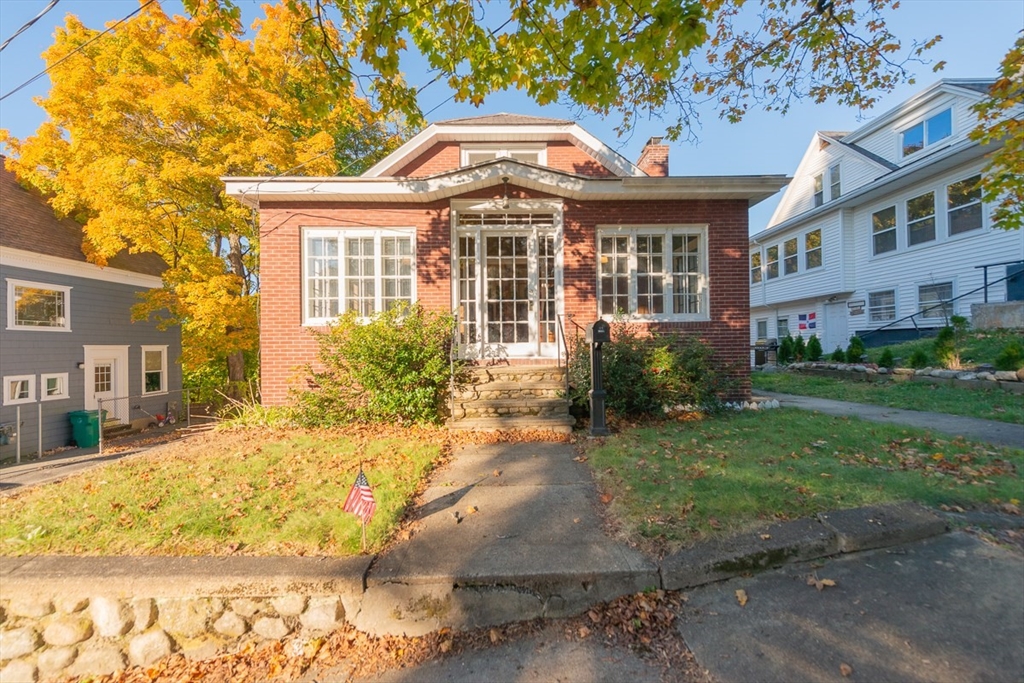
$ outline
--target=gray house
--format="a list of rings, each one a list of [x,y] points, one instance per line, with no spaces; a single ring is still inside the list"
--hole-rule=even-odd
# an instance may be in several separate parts
[[[58,219],[43,198],[21,187],[0,160],[0,390],[0,425],[8,427],[0,433],[0,459],[14,455],[15,440],[1,436],[19,422],[22,455],[72,444],[73,435],[69,412],[95,409],[101,401],[110,421],[128,424],[181,407],[180,329],[159,330],[154,322],[132,322],[131,310],[141,292],[161,286],[162,260],[153,254],[118,254],[103,268],[89,262],[82,250],[82,229],[75,221]]]

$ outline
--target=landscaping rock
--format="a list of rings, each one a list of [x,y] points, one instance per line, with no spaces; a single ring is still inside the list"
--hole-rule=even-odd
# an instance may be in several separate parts
[[[40,618],[48,615],[54,612],[53,604],[49,600],[22,599],[14,598],[10,603],[7,612],[12,616],[17,616],[31,618]]]
[[[886,375],[890,374],[890,370],[888,368],[884,367],[879,367],[875,372],[880,375]]]
[[[131,639],[128,650],[132,664],[140,666],[146,666],[171,654],[172,650],[172,641],[165,632],[159,629],[155,629]]]
[[[1018,373],[1013,371],[996,371],[994,374],[995,379],[998,381],[1009,381],[1013,382],[1018,381]]]
[[[223,601],[216,599],[194,599],[176,598],[157,601],[159,623],[169,634],[190,638],[197,637],[206,631],[206,626],[209,621],[219,616],[223,610]]]
[[[86,618],[73,618],[73,617],[52,622],[44,628],[43,639],[48,645],[57,646],[68,646],[77,644],[86,640],[92,635],[93,629],[92,623]]]
[[[301,614],[306,606],[306,601],[305,596],[299,595],[284,595],[284,596],[273,598],[271,604],[280,616],[297,616]]]
[[[102,637],[115,637],[123,635],[131,629],[133,622],[133,613],[127,605],[118,600],[106,597],[96,597],[91,600],[89,610],[97,632]]]
[[[73,647],[59,647],[57,648],[49,648],[40,653],[37,659],[37,665],[39,669],[44,675],[48,675],[58,673],[72,664],[77,656],[77,649]]]
[[[864,373],[866,373],[867,369],[867,367],[863,365],[859,364],[855,364],[857,365],[853,365],[851,369],[855,372]]]
[[[291,629],[286,625],[283,619],[263,617],[257,620],[253,625],[253,631],[265,639],[274,640],[282,638],[290,633]]]
[[[131,603],[131,607],[133,618],[133,631],[138,632],[143,632],[155,623],[157,616],[156,607],[154,601],[149,598],[135,599]]]
[[[996,382],[997,381],[994,373],[990,372],[983,372],[978,374],[978,379],[991,381]]]
[[[911,502],[891,505],[875,506],[818,514],[821,523],[836,534],[840,552],[851,552],[897,545],[937,535],[946,532],[946,521],[919,505]]]
[[[1016,374],[1017,380],[1021,382],[1024,382],[1024,367],[1018,369],[1015,374]]]
[[[5,683],[35,683],[38,679],[38,673],[36,667],[28,661],[22,660],[16,660],[10,662],[0,670],[0,682]]]
[[[933,370],[930,374],[930,376],[939,378],[944,379],[951,379],[956,378],[958,371],[938,369],[940,370]]]
[[[254,600],[246,598],[232,599],[230,605],[231,609],[237,614],[243,617],[248,618],[252,617],[260,611],[260,604]]]
[[[248,626],[244,619],[234,612],[227,611],[220,616],[214,624],[214,628],[217,632],[227,636],[236,638],[244,634],[248,631]]]
[[[181,654],[187,659],[191,661],[199,661],[213,658],[221,654],[221,650],[217,643],[212,641],[206,641],[199,644],[188,647],[181,650]]]
[[[309,599],[309,605],[305,612],[301,615],[300,620],[304,628],[319,631],[329,631],[340,627],[345,615],[345,612],[340,600],[336,597],[314,597]]]
[[[0,632],[0,660],[11,660],[33,653],[41,643],[38,633],[33,628],[25,627]]]
[[[963,372],[956,375],[956,379],[961,380],[968,381],[977,379],[977,374],[972,372]]]
[[[89,599],[80,597],[63,597],[55,600],[54,603],[56,610],[61,613],[70,614],[80,612],[89,606]]]
[[[915,370],[911,368],[896,368],[891,372],[895,375],[904,376],[911,376],[915,374]]]
[[[81,650],[73,665],[67,669],[67,673],[72,676],[81,677],[92,675],[112,674],[125,669],[125,659],[121,650],[114,646],[102,645]]]

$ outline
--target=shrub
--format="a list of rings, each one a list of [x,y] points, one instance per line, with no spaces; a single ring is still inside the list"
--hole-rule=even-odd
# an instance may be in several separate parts
[[[806,345],[802,335],[798,335],[794,338],[793,349],[793,353],[795,361],[802,361],[806,356]]]
[[[354,310],[340,316],[326,333],[317,333],[319,370],[309,369],[311,389],[297,395],[298,421],[307,426],[330,426],[352,421],[378,421],[437,422],[441,420],[452,371],[450,356],[453,320],[450,314],[424,311],[420,306],[403,305],[374,315],[368,323],[361,324]]]
[[[881,367],[892,369],[895,364],[894,355],[891,348],[886,347],[882,352],[879,359],[878,364]]]
[[[1018,341],[1012,341],[1003,347],[997,355],[994,361],[994,365],[998,370],[1013,371],[1017,370],[1024,366],[1024,346]]]
[[[840,346],[837,346],[830,356],[830,361],[842,363],[846,361],[846,354]]]
[[[926,368],[929,364],[929,359],[926,353],[921,349],[915,349],[911,354],[908,363],[911,368],[917,369]]]
[[[961,316],[951,316],[950,321],[951,325],[945,327],[940,330],[934,343],[934,351],[936,358],[945,368],[958,369],[961,365],[961,355],[966,341],[966,337],[969,326],[967,319]]]
[[[795,356],[794,349],[794,341],[791,335],[787,334],[782,340],[777,351],[777,362],[780,364],[787,364],[792,362]]]
[[[846,352],[846,361],[849,363],[860,363],[861,359],[865,352],[865,347],[862,339],[856,336],[852,336]]]
[[[812,334],[810,338],[808,339],[806,347],[806,358],[808,361],[815,362],[820,360],[823,355],[823,349],[820,340],[816,334]]]
[[[605,403],[608,410],[623,417],[661,415],[664,406],[689,405],[711,412],[720,406],[720,396],[729,389],[729,381],[717,362],[711,346],[698,339],[655,334],[646,337],[629,324],[615,323],[613,327],[613,342],[603,345],[603,383],[606,394]],[[569,398],[577,409],[588,410],[591,385],[590,366],[590,346],[578,340],[570,351],[569,369],[571,390]]]

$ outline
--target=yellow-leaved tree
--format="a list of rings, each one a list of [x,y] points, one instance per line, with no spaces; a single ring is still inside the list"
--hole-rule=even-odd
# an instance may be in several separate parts
[[[101,38],[70,14],[44,56],[49,66],[65,59],[51,74],[52,89],[39,103],[49,116],[32,137],[19,140],[0,130],[0,139],[9,150],[8,166],[22,181],[46,193],[58,214],[75,216],[84,223],[86,254],[99,265],[122,250],[158,253],[167,263],[163,289],[151,292],[134,310],[137,317],[153,316],[182,328],[184,370],[225,364],[229,380],[243,380],[245,354],[257,350],[258,233],[252,212],[224,194],[222,175],[328,174],[360,172],[398,144],[398,131],[355,94],[353,84],[328,65],[318,50],[345,51],[330,23],[319,23],[316,45],[303,38],[311,18],[309,5],[285,2],[264,7],[265,18],[255,23],[249,39],[237,19],[209,21],[200,7],[192,17],[167,16],[156,2]]]

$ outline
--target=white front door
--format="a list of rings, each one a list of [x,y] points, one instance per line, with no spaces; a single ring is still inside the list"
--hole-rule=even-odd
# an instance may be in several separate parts
[[[484,214],[460,213],[456,243],[456,309],[459,320],[460,353],[465,358],[553,358],[557,356],[559,338],[557,329],[561,279],[557,245],[558,237],[551,214],[522,213]]]
[[[849,342],[847,321],[848,317],[848,308],[846,302],[825,303],[825,327],[823,343],[823,352],[825,356],[829,355],[838,347],[845,350]]]
[[[90,410],[97,409],[102,401],[103,409],[108,412],[107,419],[114,419],[127,423],[129,416],[130,398],[128,394],[128,346],[85,346],[85,409]]]

